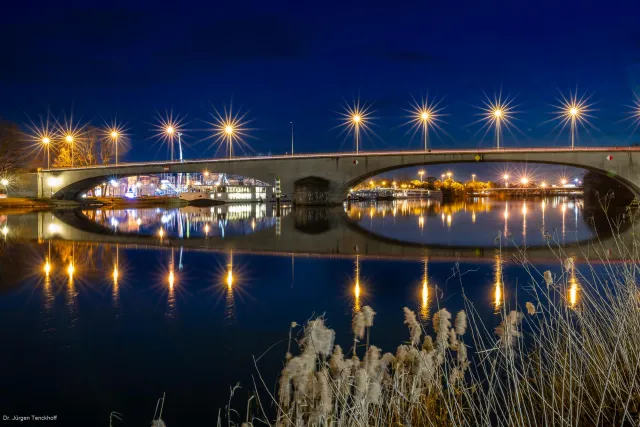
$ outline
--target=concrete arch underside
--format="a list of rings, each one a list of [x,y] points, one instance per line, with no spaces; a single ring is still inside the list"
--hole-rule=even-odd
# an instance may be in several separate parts
[[[45,198],[51,192],[54,198],[74,199],[89,189],[113,177],[170,173],[196,173],[204,170],[254,178],[267,183],[273,183],[279,177],[283,192],[291,197],[297,204],[325,205],[341,203],[354,185],[383,172],[409,167],[442,164],[495,162],[529,163],[573,166],[604,175],[621,183],[630,189],[636,196],[640,195],[640,148],[627,148],[606,147],[602,148],[575,149],[450,150],[433,150],[429,152],[389,152],[258,157],[246,157],[231,159],[214,159],[179,162],[130,163],[114,166],[51,170],[38,172],[38,194]],[[51,190],[46,185],[52,177],[59,187]]]

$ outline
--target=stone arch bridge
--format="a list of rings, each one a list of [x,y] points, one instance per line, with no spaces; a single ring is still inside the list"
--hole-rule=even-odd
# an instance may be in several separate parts
[[[178,162],[156,162],[122,163],[116,165],[61,169],[40,170],[37,174],[37,188],[30,189],[40,197],[59,199],[76,199],[90,189],[115,177],[169,173],[197,173],[205,170],[216,173],[224,173],[254,178],[273,184],[278,176],[281,181],[282,191],[298,204],[317,205],[328,205],[341,203],[353,186],[379,173],[405,167],[441,164],[484,162],[521,162],[574,166],[605,175],[625,185],[636,195],[640,195],[640,147],[590,147],[577,149],[563,148],[474,149],[452,150],[366,152],[356,153],[303,154],[291,156],[243,157],[228,159],[207,159]]]

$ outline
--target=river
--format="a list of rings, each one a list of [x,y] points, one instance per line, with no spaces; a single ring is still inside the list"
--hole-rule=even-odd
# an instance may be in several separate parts
[[[464,307],[463,292],[489,326],[498,322],[497,310],[527,301],[527,273],[514,260],[519,250],[526,250],[537,269],[561,272],[562,264],[547,245],[564,244],[577,250],[596,236],[585,215],[582,201],[560,198],[503,201],[483,198],[441,203],[433,201],[402,201],[354,204],[335,209],[278,209],[270,205],[231,205],[208,208],[106,209],[58,212],[18,212],[0,215],[0,339],[4,344],[1,358],[4,368],[0,404],[3,414],[56,414],[64,426],[81,421],[89,425],[106,425],[110,411],[122,412],[126,425],[143,425],[151,420],[159,396],[167,394],[163,417],[169,425],[214,424],[219,408],[226,406],[230,387],[240,381],[242,388],[235,397],[237,406],[243,408],[255,375],[254,356],[268,386],[272,391],[285,353],[290,322],[303,323],[314,314],[325,314],[339,341],[349,342],[352,312],[370,304],[378,313],[371,340],[388,351],[407,339],[402,307],[414,308],[425,323],[439,306],[454,312]],[[578,284],[571,299],[580,299]]]

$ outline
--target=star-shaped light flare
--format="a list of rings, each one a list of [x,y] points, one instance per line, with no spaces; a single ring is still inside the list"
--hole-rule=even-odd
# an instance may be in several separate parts
[[[492,98],[486,95],[486,100],[483,101],[483,105],[478,107],[482,111],[478,115],[482,117],[474,123],[484,123],[479,132],[484,131],[485,136],[492,127],[496,138],[496,148],[501,149],[501,135],[504,128],[511,133],[514,126],[513,122],[517,113],[514,109],[518,106],[513,105],[515,98],[508,95],[503,98],[502,92],[494,94]]]
[[[570,130],[571,147],[574,148],[578,137],[578,127],[581,126],[588,132],[590,128],[594,127],[589,120],[595,118],[592,114],[595,110],[592,108],[593,104],[589,102],[592,96],[585,94],[579,95],[577,89],[570,93],[568,97],[561,93],[557,100],[558,104],[554,105],[554,117],[551,121],[558,121],[552,132],[560,127],[560,133],[568,126]]]
[[[174,144],[177,139],[181,141],[180,136],[185,132],[185,116],[181,116],[177,114],[174,114],[173,109],[165,112],[164,115],[158,113],[152,130],[154,132],[154,136],[162,145],[167,144],[169,148],[172,161],[174,158]]]
[[[243,153],[245,149],[251,150],[250,145],[245,141],[252,136],[248,133],[254,129],[246,127],[253,121],[247,118],[248,111],[244,112],[239,109],[235,112],[232,101],[227,108],[226,104],[221,111],[214,108],[214,112],[210,114],[215,121],[206,123],[210,126],[211,137],[214,145],[219,145],[216,154],[222,146],[230,159],[233,157],[233,152],[234,146],[238,146]]]
[[[341,124],[338,126],[343,129],[340,134],[354,135],[356,153],[359,153],[360,139],[360,133],[368,134],[371,130],[371,126],[373,118],[372,115],[371,105],[365,102],[361,104],[359,99],[351,103],[344,102],[343,111],[338,113],[340,116]]]
[[[434,99],[430,101],[428,96],[418,101],[412,96],[411,109],[405,110],[410,114],[409,121],[404,124],[411,126],[407,133],[412,132],[414,137],[418,131],[422,131],[424,146],[424,150],[427,151],[428,147],[428,135],[430,127],[436,131],[443,131],[440,124],[443,123],[442,118],[444,115],[441,111],[445,108],[440,106],[442,99],[438,100]]]

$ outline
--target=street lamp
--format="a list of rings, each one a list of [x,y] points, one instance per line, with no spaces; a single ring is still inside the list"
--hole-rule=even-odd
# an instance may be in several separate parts
[[[171,147],[171,158],[172,162],[174,159],[173,135],[177,135],[178,139],[180,156],[181,163],[183,159],[182,155],[181,138],[182,133],[177,130],[174,126],[170,125],[169,125],[165,127],[165,132],[168,137],[170,141]]]
[[[359,151],[359,138],[360,126],[362,118],[359,114],[354,114],[352,117],[352,121],[354,125],[355,131],[355,137],[356,153],[360,152]]]
[[[562,180],[561,178],[561,183],[563,186],[567,184],[568,180],[567,182],[567,179],[563,178]]]
[[[452,172],[450,171],[449,170],[446,174],[449,180],[450,179],[452,178]]]
[[[233,158],[233,143],[232,145],[233,135],[235,130],[234,128],[231,124],[227,124],[224,129],[224,131],[226,135],[227,141],[229,148],[229,158]]]
[[[67,134],[65,137],[65,141],[71,145],[71,166],[73,169],[74,163],[74,136],[70,134]]]
[[[526,177],[522,177],[520,181],[522,185],[526,186],[529,182],[529,179]]]
[[[115,146],[115,161],[116,167],[118,164],[118,140],[119,134],[116,130],[112,130],[109,134],[113,141]]]
[[[475,182],[476,174],[472,174],[472,182]]]
[[[420,177],[420,181],[422,184],[423,180],[423,176],[425,173],[425,171],[424,170],[420,170],[418,173],[418,174]]]
[[[423,110],[420,115],[420,120],[422,121],[423,127],[423,128],[424,150],[427,151],[428,131],[428,124],[429,124],[431,120],[431,116],[428,110]]]
[[[481,115],[482,117],[479,121],[485,122],[483,128],[493,127],[496,139],[496,148],[500,150],[500,138],[503,127],[509,129],[515,114],[513,103],[513,99],[509,96],[503,97],[501,93],[494,95],[492,99],[488,97],[484,102],[484,106],[480,107],[482,111]]]
[[[510,176],[508,174],[504,174],[503,177],[503,178],[505,182],[505,188],[508,188],[508,181]]]
[[[47,153],[47,169],[50,169],[50,145],[51,141],[50,138],[45,136],[41,139],[41,143],[46,147]]]

